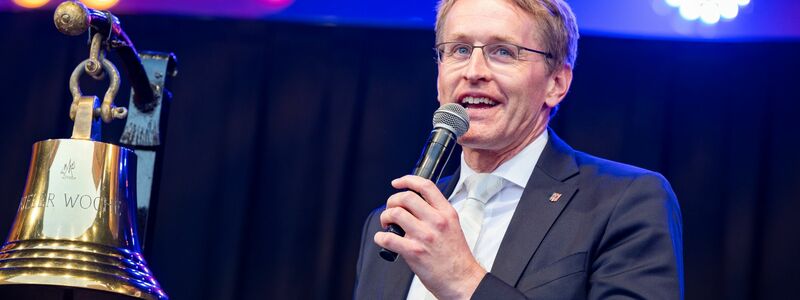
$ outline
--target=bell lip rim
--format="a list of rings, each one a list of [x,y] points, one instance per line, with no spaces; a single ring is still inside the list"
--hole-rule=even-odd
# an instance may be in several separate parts
[[[93,270],[69,269],[56,266],[57,267],[31,266],[13,266],[11,267],[4,267],[0,268],[0,274],[16,271],[21,271],[39,269],[43,269],[55,272],[63,272],[61,273],[74,272],[90,274],[105,277],[109,277],[114,278],[118,281],[125,282],[129,285],[136,285],[142,287],[147,290],[159,290],[163,292],[163,290],[153,274],[144,274],[144,276],[135,276],[127,277],[109,273],[101,272]],[[41,284],[43,283],[20,282],[9,282],[6,280],[0,280],[0,285],[17,284]],[[54,277],[61,277],[72,276],[62,274],[56,275],[28,274],[28,275],[51,278]],[[71,286],[82,287],[84,286],[72,285],[52,284],[59,286]],[[148,282],[148,278],[153,280]],[[101,289],[100,290],[108,291],[109,290]],[[89,287],[84,288],[95,289]]]
[[[100,288],[96,288],[77,285],[31,282],[11,282],[6,279],[0,279],[0,287],[14,285],[34,285],[32,286],[40,285],[58,287],[72,288],[103,292],[108,293],[149,300],[167,300],[170,298],[159,284],[154,288],[161,292],[161,294],[154,291],[149,291],[142,289],[136,289],[141,291],[142,295],[138,296],[112,290]],[[38,275],[36,276],[53,277],[50,275],[47,276],[43,275]]]

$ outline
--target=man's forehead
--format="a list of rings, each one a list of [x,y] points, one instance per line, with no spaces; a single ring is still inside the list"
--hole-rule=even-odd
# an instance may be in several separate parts
[[[448,41],[457,41],[472,42],[479,41],[484,43],[499,42],[522,43],[538,39],[538,25],[533,16],[510,2],[502,0],[463,0],[455,2],[445,18],[442,30],[442,39]]]

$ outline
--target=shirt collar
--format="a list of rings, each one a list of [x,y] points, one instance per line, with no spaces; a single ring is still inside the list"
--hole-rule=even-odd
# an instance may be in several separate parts
[[[540,157],[548,141],[548,131],[544,130],[534,141],[529,144],[520,152],[502,164],[490,174],[499,176],[504,179],[523,189],[525,188]],[[465,187],[464,181],[470,176],[477,173],[466,164],[462,151],[460,162],[460,175],[451,198],[462,191]]]

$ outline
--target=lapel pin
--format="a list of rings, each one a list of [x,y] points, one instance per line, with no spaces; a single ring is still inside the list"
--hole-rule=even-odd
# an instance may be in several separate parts
[[[554,192],[550,197],[549,200],[551,202],[555,202],[559,200],[563,194]]]

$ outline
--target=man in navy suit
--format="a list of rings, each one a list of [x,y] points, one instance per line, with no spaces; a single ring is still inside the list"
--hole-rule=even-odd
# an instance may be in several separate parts
[[[548,129],[548,122],[569,89],[577,50],[578,29],[571,8],[562,0],[443,0],[438,7],[436,34],[438,57],[438,99],[441,104],[458,103],[466,107],[470,118],[470,130],[458,140],[463,149],[460,171],[436,185],[428,180],[414,176],[406,176],[392,181],[394,188],[410,190],[389,196],[386,206],[371,213],[365,224],[357,270],[356,299],[602,299],[610,298],[682,299],[682,249],[680,212],[677,201],[667,181],[657,173],[597,158],[574,150]],[[401,258],[394,262],[385,261],[377,255],[380,246],[399,253]],[[407,231],[403,237],[381,230],[393,222]],[[480,186],[485,178],[491,178],[492,192]]]

